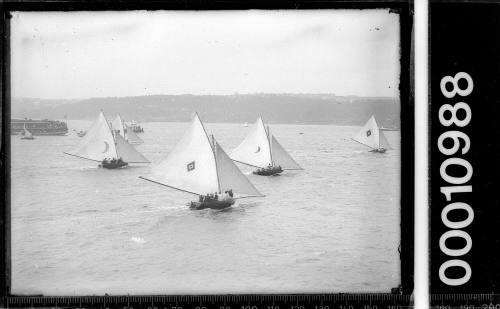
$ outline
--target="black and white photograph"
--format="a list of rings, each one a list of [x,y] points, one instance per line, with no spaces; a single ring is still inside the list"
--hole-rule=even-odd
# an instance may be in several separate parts
[[[402,169],[402,141],[413,136],[402,136],[401,93],[402,56],[401,17],[397,10],[383,9],[139,11],[14,11],[10,20],[10,293],[17,295],[121,295],[329,293],[387,293],[401,285],[402,174],[413,172]]]

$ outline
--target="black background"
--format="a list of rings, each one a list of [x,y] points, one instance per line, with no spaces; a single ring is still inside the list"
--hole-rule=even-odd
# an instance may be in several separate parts
[[[430,127],[430,196],[430,242],[431,246],[430,259],[430,272],[431,294],[442,293],[500,293],[500,79],[500,3],[439,3],[434,1],[430,3],[429,51],[431,105],[429,111]],[[474,210],[474,221],[464,229],[472,237],[472,250],[462,257],[447,257],[439,249],[439,237],[449,229],[441,222],[441,211],[449,203],[458,201],[468,203]],[[452,194],[452,202],[447,202],[439,187],[448,185],[440,176],[439,169],[442,162],[449,157],[462,157],[471,163],[473,168],[472,180],[463,185],[472,185],[472,193]],[[442,263],[453,258],[463,259],[469,263],[472,269],[472,276],[469,282],[461,286],[451,287],[440,282],[438,271]],[[438,135],[449,130],[457,130],[466,133],[471,140],[471,148],[466,155],[458,155],[446,156],[440,153],[437,145]],[[444,104],[454,104],[461,101],[467,103],[472,109],[472,120],[465,128],[455,126],[445,127],[439,123],[438,110]],[[474,88],[471,94],[465,97],[457,95],[450,100],[441,94],[440,85],[441,78],[448,75],[454,76],[457,72],[466,72],[473,78]],[[465,243],[449,241],[449,247],[460,248]]]

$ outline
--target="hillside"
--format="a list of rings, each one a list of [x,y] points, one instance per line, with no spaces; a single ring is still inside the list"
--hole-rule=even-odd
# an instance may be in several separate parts
[[[334,124],[345,125],[359,125],[365,122],[371,115],[375,115],[381,124],[390,126],[399,125],[399,117],[400,109],[399,100],[394,98],[341,97],[330,94],[262,94],[240,95],[157,95],[130,97],[94,98],[82,100],[47,100],[31,98],[21,98],[12,100],[11,112],[12,118],[22,118],[26,117],[34,119],[46,118],[53,119],[62,119],[65,115],[69,119],[94,119],[101,108],[110,118],[118,113],[126,120],[134,119],[141,122],[154,121],[188,121],[196,110],[205,122],[231,122],[236,123],[253,122],[260,113],[268,123]]]

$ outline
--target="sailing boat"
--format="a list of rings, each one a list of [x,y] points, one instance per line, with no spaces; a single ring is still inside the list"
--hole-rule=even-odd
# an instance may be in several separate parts
[[[130,163],[151,163],[131,145],[119,134],[114,134],[102,110],[98,117],[81,141],[75,148],[70,151],[64,153],[66,154],[102,163],[98,167],[113,169],[126,166]]]
[[[285,170],[297,170],[302,169],[279,143],[275,136],[271,135],[269,128],[269,126],[265,127],[262,117],[259,117],[254,125],[250,129],[246,137],[240,145],[232,151],[230,156],[234,161],[259,168],[252,173],[265,176],[276,175]]]
[[[119,134],[120,135],[130,144],[142,144],[143,140],[136,135],[133,131],[133,129],[126,125],[119,115],[118,114],[114,120],[113,119],[112,125],[115,134]]]
[[[392,149],[387,140],[382,130],[378,126],[374,116],[372,116],[368,121],[361,129],[352,139],[355,141],[371,148],[370,152],[386,153],[386,150]]]
[[[33,140],[34,138],[31,132],[30,132],[26,129],[26,125],[24,125],[23,130],[22,132],[21,130],[20,136],[21,134],[21,139],[29,140]]]
[[[189,193],[199,195],[198,201],[194,201],[189,204],[191,209],[203,209],[207,208],[222,209],[234,204],[235,198],[250,197],[259,197],[263,196],[239,169],[212,136],[210,140],[198,115],[196,113],[189,127],[181,139],[167,157],[156,166],[152,168],[152,173],[148,176],[139,178]],[[233,198],[233,191],[238,196]]]

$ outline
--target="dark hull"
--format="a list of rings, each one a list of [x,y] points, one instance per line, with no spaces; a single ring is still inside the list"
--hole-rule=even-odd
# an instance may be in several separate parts
[[[272,169],[259,170],[253,171],[253,174],[263,176],[271,176],[278,175],[284,171],[281,169],[276,168],[272,168]]]
[[[227,208],[234,204],[234,200],[232,199],[230,200],[215,201],[207,202],[190,202],[190,204],[189,205],[191,209],[200,210],[208,208],[213,209],[222,209]]]
[[[122,168],[129,165],[127,164],[129,163],[123,162],[119,163],[102,163],[98,166],[100,167],[108,169],[115,169]]]
[[[32,140],[35,138],[31,136],[29,137],[21,137],[21,139],[26,140]]]
[[[377,153],[385,153],[386,151],[386,149],[382,148],[378,148],[380,149],[376,149],[370,150],[370,152]]]

